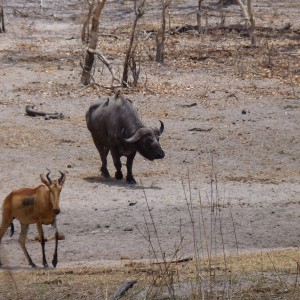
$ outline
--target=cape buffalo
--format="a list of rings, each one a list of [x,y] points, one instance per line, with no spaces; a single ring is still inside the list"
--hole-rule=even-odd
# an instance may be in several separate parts
[[[101,170],[101,174],[106,178],[110,176],[107,167],[107,155],[110,150],[113,159],[114,165],[116,169],[115,178],[121,180],[123,176],[121,169],[121,156],[127,157],[126,168],[127,166],[127,173],[126,182],[132,184],[136,183],[132,173],[132,169],[133,161],[137,151],[144,157],[150,160],[158,159],[162,159],[165,155],[159,143],[159,138],[164,129],[164,124],[160,120],[160,129],[157,128],[145,127],[138,116],[136,109],[132,105],[131,101],[125,98],[121,95],[117,95],[114,99],[107,99],[95,104],[91,105],[86,114],[86,118],[87,126],[92,136],[101,158],[102,163]]]

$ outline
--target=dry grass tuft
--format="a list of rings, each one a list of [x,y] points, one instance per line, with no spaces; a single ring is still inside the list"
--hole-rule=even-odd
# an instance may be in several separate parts
[[[280,299],[296,299],[300,296],[299,275],[300,254],[298,248],[268,252],[234,255],[227,255],[225,268],[223,257],[213,257],[209,259],[203,259],[180,263],[173,263],[169,265],[169,272],[174,274],[173,283],[176,299],[217,299],[221,296],[225,299]],[[160,292],[156,299],[166,299],[161,297],[167,293],[165,286],[158,285],[159,279],[162,275],[158,264],[131,261],[118,267],[84,266],[65,267],[56,269],[22,270],[13,270],[5,269],[0,271],[0,299],[106,299],[114,293],[122,283],[132,279],[137,279],[138,283],[128,292],[124,299],[145,299],[150,286],[153,294],[158,288]]]

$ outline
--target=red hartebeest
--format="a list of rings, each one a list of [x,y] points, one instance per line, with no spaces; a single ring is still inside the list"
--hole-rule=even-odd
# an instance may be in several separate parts
[[[19,242],[24,253],[29,263],[33,267],[37,266],[33,262],[26,248],[25,243],[28,231],[29,224],[36,224],[42,248],[43,262],[44,268],[48,267],[45,254],[45,240],[42,225],[46,225],[51,224],[55,229],[55,249],[52,262],[53,266],[56,267],[57,263],[58,231],[56,221],[56,216],[60,213],[59,202],[61,190],[66,178],[65,174],[61,172],[61,177],[57,180],[52,180],[49,175],[51,171],[49,169],[47,175],[40,175],[41,181],[47,186],[41,185],[36,188],[22,188],[11,192],[5,199],[2,206],[2,221],[0,231],[0,243],[3,236],[9,226],[11,225],[11,236],[14,231],[12,222],[14,218],[19,220],[21,227]],[[1,265],[1,258],[0,260],[0,267]]]

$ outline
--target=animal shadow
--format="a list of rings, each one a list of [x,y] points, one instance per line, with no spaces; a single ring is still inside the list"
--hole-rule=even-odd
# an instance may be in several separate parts
[[[153,185],[146,186],[141,183],[134,184],[130,184],[126,183],[125,179],[119,180],[117,180],[114,178],[113,177],[105,178],[101,176],[89,176],[82,178],[86,181],[90,183],[100,183],[105,184],[109,186],[112,186],[125,187],[129,189],[136,190],[143,190],[149,189],[160,190],[163,188]]]

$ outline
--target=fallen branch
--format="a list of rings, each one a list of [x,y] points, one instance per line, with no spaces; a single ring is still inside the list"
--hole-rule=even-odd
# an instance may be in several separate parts
[[[185,104],[179,105],[182,107],[187,108],[195,106],[197,106],[197,103],[193,103],[189,104]]]
[[[191,257],[186,257],[188,258],[183,258],[175,260],[167,261],[155,262],[152,264],[165,264],[176,263],[174,264],[180,263],[192,261],[194,259]]]
[[[122,285],[111,298],[111,300],[117,300],[121,298],[125,293],[127,290],[133,287],[136,282],[137,284],[137,280],[131,280],[123,284]]]
[[[59,232],[58,236],[58,240],[65,240],[65,234],[60,232]],[[54,236],[47,238],[48,237],[44,237],[45,242],[52,241],[50,240],[55,240],[55,234]],[[41,242],[39,238],[39,236],[35,236],[35,237],[31,239],[27,239],[31,241],[36,241]]]
[[[113,34],[110,34],[100,33],[99,36],[107,37],[111,37],[117,40],[118,38],[118,36]]]
[[[29,17],[29,13],[25,12],[27,13],[25,13],[16,9],[13,9],[13,12],[14,16],[19,16],[25,18]]]
[[[86,51],[89,53],[94,54],[103,62],[110,72],[112,76],[112,81],[111,85],[113,85],[113,82],[116,81],[119,83],[120,83],[120,80],[115,76],[115,72],[111,65],[104,55],[97,51],[93,49],[89,48]]]
[[[204,132],[208,132],[212,130],[211,126],[210,128],[200,128],[194,127],[196,128],[188,129],[188,131],[195,131]]]
[[[288,30],[292,27],[292,23],[291,25],[289,22],[285,24],[285,25],[278,29],[278,31],[283,31]]]
[[[44,116],[45,118],[45,120],[54,119],[63,119],[64,117],[65,116],[61,113],[48,113],[36,110],[36,109],[33,108],[36,106],[32,105],[26,105],[26,106],[25,110],[27,115],[33,117],[40,116]]]

